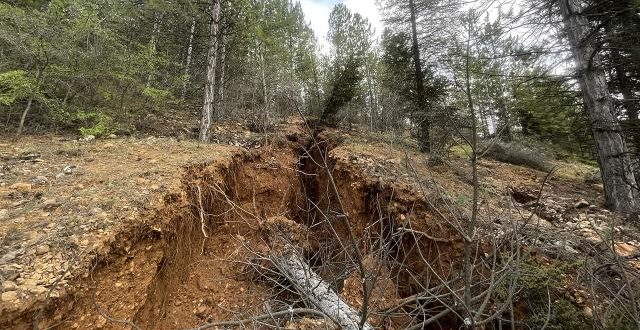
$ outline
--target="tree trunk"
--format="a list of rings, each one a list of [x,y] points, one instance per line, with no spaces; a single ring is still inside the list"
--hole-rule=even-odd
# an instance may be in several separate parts
[[[430,152],[431,147],[430,142],[430,120],[427,113],[425,101],[424,78],[421,61],[420,51],[417,32],[417,19],[416,8],[414,0],[409,0],[409,4],[412,33],[412,49],[415,73],[415,80],[417,91],[418,120],[420,121],[420,130],[419,137],[421,145],[421,150],[425,152]]]
[[[150,43],[154,57],[157,51],[157,45],[156,38],[160,31],[159,30],[159,18],[156,14],[156,16],[154,16],[154,22]],[[146,82],[145,87],[148,88],[150,87],[153,79],[153,75],[155,70],[155,66],[148,74]]]
[[[190,66],[192,58],[194,33],[195,35],[196,20],[193,16],[191,26],[187,51],[186,61],[184,71],[184,79],[182,89],[181,98],[183,102],[186,97],[186,93],[190,78],[189,77]]]
[[[211,137],[211,127],[213,119],[215,93],[217,52],[218,42],[218,28],[220,9],[220,0],[211,0],[211,19],[210,26],[209,45],[207,57],[208,61],[207,68],[207,74],[205,86],[204,102],[201,120],[199,140],[202,142],[209,142]]]
[[[226,47],[225,36],[223,33],[221,36],[221,45],[222,47],[220,53],[220,69],[219,90],[218,95],[219,93],[219,103],[222,103],[224,100],[224,87],[225,83],[226,65]]]
[[[369,119],[369,130],[372,131],[374,130],[374,123],[376,118],[377,112],[376,103],[374,97],[373,84],[372,80],[373,80],[371,71],[368,59],[364,60],[365,67],[367,83],[367,90],[370,116]]]
[[[627,76],[622,63],[623,59],[616,47],[612,47],[611,53],[613,61],[615,62],[614,68],[620,91],[624,99],[622,103],[626,111],[627,119],[625,123],[626,132],[630,135],[631,140],[634,146],[634,152],[636,156],[640,156],[640,121],[637,116],[640,112],[640,103],[636,98],[632,89],[632,83],[629,77]]]
[[[581,8],[579,0],[560,0],[560,10],[564,20],[564,26],[568,37],[575,63],[584,101],[584,105],[590,124],[594,140],[604,186],[607,207],[615,211],[628,212],[637,210],[638,206],[637,195],[637,185],[631,166],[627,148],[617,119],[613,114],[613,102],[607,86],[605,75],[600,66],[598,56],[592,57],[596,50],[592,40],[590,40],[590,33],[588,20],[580,12]]]
[[[225,96],[225,87],[226,71],[227,49],[227,23],[223,16],[221,20],[219,32],[220,47],[219,58],[220,75],[218,82],[218,98],[217,103],[219,107],[223,104]],[[224,6],[231,7],[231,2],[226,2],[221,5]],[[222,17],[226,11],[225,7],[221,7]],[[219,114],[218,118],[221,118],[221,114]]]
[[[262,51],[260,51],[261,75],[261,82],[263,102],[263,109],[262,128],[266,131],[269,126],[270,117],[269,114],[270,109],[269,108],[268,92],[267,88],[265,68],[266,63],[265,62],[264,56]]]
[[[21,116],[21,117],[16,134],[17,136],[21,135],[24,128],[25,121],[28,114],[31,108],[33,103],[34,97],[33,92],[29,97],[26,107]],[[37,71],[36,80],[36,88],[39,90],[42,80],[44,76],[44,72],[48,65],[48,59],[47,59],[41,69]]]
[[[281,255],[273,255],[269,258],[278,269],[293,285],[302,297],[306,298],[311,304],[321,311],[342,329],[349,330],[373,330],[372,326],[365,322],[360,329],[361,318],[356,310],[343,301],[335,291],[319,276],[312,269],[294,249],[293,247],[289,247],[285,253]]]
[[[321,111],[321,106],[322,100],[321,102],[320,87],[318,73],[318,66],[315,60],[314,59],[313,66],[313,80],[315,92],[314,94],[315,96],[315,101],[314,108],[312,108],[312,111],[317,111],[315,110]]]

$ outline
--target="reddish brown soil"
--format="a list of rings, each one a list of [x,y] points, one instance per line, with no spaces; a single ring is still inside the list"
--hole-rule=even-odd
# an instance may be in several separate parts
[[[315,146],[299,124],[287,125],[283,133],[264,137],[265,146],[252,145],[250,149],[172,143],[147,146],[140,140],[135,148],[125,139],[79,146],[85,156],[75,161],[86,176],[70,177],[72,185],[94,185],[101,195],[117,196],[127,202],[115,202],[109,213],[123,217],[118,225],[103,226],[113,235],[101,242],[103,250],[87,247],[86,257],[66,279],[65,290],[54,297],[47,295],[27,304],[27,296],[19,298],[21,305],[1,305],[0,328],[27,329],[37,320],[39,328],[76,329],[185,329],[213,321],[238,319],[299,306],[300,300],[285,283],[267,275],[269,271],[263,260],[272,247],[264,232],[266,219],[280,217],[296,221],[305,232],[305,252],[309,261],[323,278],[332,284],[353,307],[358,308],[364,303],[361,284],[354,268],[345,266],[354,248],[351,244],[352,235],[363,255],[366,270],[377,273],[376,286],[369,303],[374,311],[388,310],[404,298],[437,283],[434,275],[445,278],[459,270],[463,244],[450,219],[464,219],[470,193],[466,177],[469,168],[462,159],[454,157],[448,164],[429,166],[421,153],[390,148],[382,142],[360,143],[338,132],[328,131],[315,136],[321,146]],[[482,161],[480,170],[483,178],[482,210],[488,219],[499,217],[494,212],[510,198],[512,187],[534,194],[542,184],[545,173],[490,161]],[[585,196],[595,203],[600,198],[597,189],[575,180],[557,178],[548,182],[549,194],[561,195],[571,203]],[[403,328],[415,321],[407,314],[386,318],[374,313],[368,320],[378,327]],[[25,213],[25,222],[12,222],[11,230],[25,231],[28,226],[42,220],[29,212],[43,212],[37,208]],[[138,191],[159,183],[158,194],[139,199]],[[69,194],[69,187],[53,184],[45,194]],[[301,323],[281,322],[289,328],[314,328],[308,318]],[[123,214],[127,204],[143,205],[148,210]],[[336,184],[337,194],[324,167],[323,156]],[[51,292],[57,292],[59,285],[55,282],[45,284]],[[61,207],[53,211],[73,213],[73,209]],[[126,175],[126,180],[117,180],[118,171]],[[4,223],[0,227],[6,235],[10,228]],[[29,143],[45,145],[42,140],[34,139]],[[458,326],[452,323],[438,325],[445,328]],[[382,249],[379,242],[393,242]],[[181,172],[177,168],[190,161]]]

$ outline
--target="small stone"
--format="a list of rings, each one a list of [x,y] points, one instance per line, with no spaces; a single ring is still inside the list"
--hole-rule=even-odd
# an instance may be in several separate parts
[[[69,165],[63,168],[63,173],[67,175],[69,175],[73,173],[76,168],[76,166],[74,165]]]
[[[87,142],[95,140],[97,138],[93,135],[87,135],[82,138],[79,140]]]
[[[48,245],[41,245],[36,248],[36,254],[39,255],[43,255],[50,252],[50,246]]]
[[[628,243],[616,242],[615,245],[615,249],[618,254],[622,256],[630,256],[634,255],[638,252],[638,248]]]
[[[582,221],[577,224],[577,228],[580,229],[590,228],[591,226],[590,222],[588,221]]]
[[[32,180],[32,183],[36,185],[46,185],[48,181],[48,180],[46,176],[38,176]]]
[[[8,218],[9,211],[6,209],[0,209],[0,220],[3,220]]]
[[[28,287],[28,291],[32,293],[33,294],[38,295],[46,293],[49,290],[43,286],[37,285],[36,286]]]
[[[56,199],[52,198],[51,199],[47,198],[48,199],[44,199],[42,204],[43,210],[47,211],[51,211],[54,210],[60,206],[61,206],[61,202],[60,204]]]
[[[590,203],[583,199],[579,201],[574,205],[574,208],[579,209],[587,207],[591,206],[590,205]]]
[[[117,138],[117,135],[113,134],[109,134],[108,137],[109,139],[113,139]]]
[[[586,316],[589,317],[593,317],[593,312],[592,308],[588,307],[584,307],[583,311]]]
[[[37,159],[39,156],[40,158],[40,153],[34,152],[27,152],[20,155],[20,157],[21,160],[30,160]]]
[[[8,303],[13,303],[17,301],[18,300],[18,296],[16,291],[9,291],[2,293],[1,298],[2,301]]]
[[[207,313],[207,309],[206,306],[202,305],[198,307],[197,308],[195,311],[195,315],[202,318],[203,317],[205,317]]]
[[[3,292],[12,291],[16,291],[18,287],[16,283],[12,281],[7,280],[2,283],[2,288]]]
[[[106,325],[107,321],[104,317],[100,315],[97,319],[95,323],[95,327],[98,329],[100,329],[104,327]]]
[[[27,183],[16,183],[12,185],[11,184],[10,188],[19,192],[26,193],[31,191],[32,189],[32,185]]]

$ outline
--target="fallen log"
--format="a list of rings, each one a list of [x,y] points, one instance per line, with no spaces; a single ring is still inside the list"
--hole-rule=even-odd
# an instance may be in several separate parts
[[[347,330],[355,330],[359,329],[368,330],[373,330],[373,327],[366,322],[360,328],[361,318],[355,310],[341,299],[338,295],[320,276],[315,273],[299,254],[288,251],[288,253],[281,255],[272,255],[270,259],[282,275],[286,277],[301,295],[305,298],[341,328]]]
[[[361,317],[356,310],[342,300],[338,294],[318,275],[311,268],[302,255],[301,249],[290,242],[297,240],[294,234],[300,232],[300,225],[291,220],[281,217],[267,219],[266,232],[272,247],[269,258],[280,274],[286,278],[295,288],[298,293],[342,329],[349,330],[374,330],[368,322],[362,322]]]

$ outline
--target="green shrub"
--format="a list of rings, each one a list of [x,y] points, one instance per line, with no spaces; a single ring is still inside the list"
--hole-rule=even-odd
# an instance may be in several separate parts
[[[638,325],[629,314],[625,312],[620,308],[615,307],[605,315],[606,323],[606,330],[633,330],[638,329]]]
[[[497,142],[489,145],[485,155],[490,158],[503,162],[516,165],[523,166],[546,172],[550,170],[551,166],[548,159],[542,152],[528,148],[516,143]]]
[[[37,92],[36,80],[28,76],[28,73],[22,70],[14,70],[0,73],[0,105],[8,106],[19,100],[24,99],[33,94]]]
[[[109,134],[113,132],[113,119],[109,116],[103,113],[99,112],[86,112],[82,111],[75,114],[75,119],[83,123],[80,126],[79,131],[82,136],[92,135],[97,137]]]
[[[528,307],[528,315],[523,321],[527,328],[534,329],[542,328],[546,323],[547,329],[567,330],[578,330],[591,328],[592,321],[580,308],[561,295],[557,288],[561,287],[561,281],[562,275],[568,272],[573,268],[578,267],[578,264],[554,264],[547,266],[537,265],[533,260],[522,264],[520,270],[519,285],[521,289],[519,293],[520,301],[525,302]],[[551,307],[549,311],[549,300],[551,300]]]
[[[146,87],[141,93],[152,103],[155,110],[158,110],[159,108],[164,106],[174,98],[171,92],[167,90],[150,87]]]

